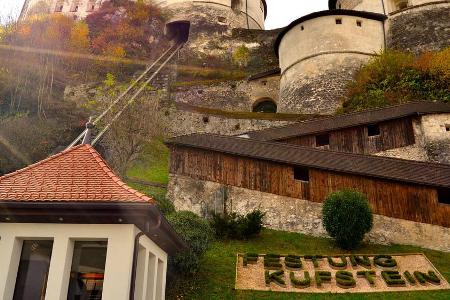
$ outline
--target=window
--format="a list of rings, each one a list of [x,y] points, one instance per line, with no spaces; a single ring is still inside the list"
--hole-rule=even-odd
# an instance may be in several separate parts
[[[450,124],[446,124],[448,125],[445,125],[446,131],[449,132],[450,132]]]
[[[75,2],[74,0],[70,8],[70,12],[77,12],[79,7],[79,1],[76,0]]]
[[[202,118],[203,122],[204,123],[206,124],[209,123],[209,117],[207,116],[205,116]]]
[[[55,6],[55,12],[62,12],[64,7],[64,1],[58,1]]]
[[[342,19],[336,19],[336,24],[340,25],[341,23],[342,25]]]
[[[45,298],[48,275],[51,256],[52,253],[53,241],[32,241],[28,240],[23,242],[22,251],[19,264],[14,293],[13,300],[40,300]]]
[[[358,20],[357,19],[356,23],[358,27],[362,27],[362,21]]]
[[[222,23],[226,23],[227,19],[225,17],[221,16],[218,17],[218,22]]]
[[[303,32],[304,30],[304,26],[302,24],[301,29]]]
[[[368,135],[369,137],[373,137],[381,135],[380,134],[380,128],[378,124],[373,124],[368,126],[367,125]]]
[[[277,113],[277,105],[272,99],[268,98],[264,98],[261,100],[256,102],[256,103],[253,108],[253,112],[266,113]]]
[[[295,167],[294,170],[294,179],[300,181],[309,182],[309,169],[300,167]]]
[[[446,204],[450,205],[450,189],[441,189],[439,190],[438,191],[438,199],[439,203]]]
[[[329,134],[321,134],[323,135],[318,135],[315,137],[316,141],[316,147],[320,147],[327,146],[330,144],[329,139]]]
[[[74,250],[69,285],[68,300],[89,299],[102,300],[103,283],[106,259],[107,247],[107,242],[97,241],[98,242],[86,241],[80,241],[74,243]]]
[[[87,7],[86,11],[88,12],[91,12],[95,10],[95,0],[90,0],[89,2],[88,0]]]

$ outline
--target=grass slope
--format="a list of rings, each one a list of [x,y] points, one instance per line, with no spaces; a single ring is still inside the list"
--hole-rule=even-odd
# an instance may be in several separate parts
[[[329,294],[305,294],[235,291],[234,287],[235,281],[235,266],[236,254],[248,252],[265,253],[318,254],[329,255],[346,253],[335,246],[332,240],[321,238],[316,238],[300,234],[283,232],[265,229],[259,238],[249,241],[227,241],[214,243],[203,259],[200,272],[193,278],[182,282],[180,281],[168,287],[167,299],[264,299],[277,299],[281,300],[296,299],[404,299],[412,300],[417,299],[450,299],[450,291],[417,292],[356,294],[333,295]],[[364,245],[354,253],[366,254],[424,253],[447,280],[450,280],[450,253],[446,253],[409,246],[395,245],[391,246],[371,245]]]
[[[168,172],[169,164],[169,150],[164,144],[162,140],[155,140],[147,145],[143,153],[132,165],[127,172],[127,177],[132,179],[136,179],[148,181],[158,183],[167,184],[168,182],[169,170]]]

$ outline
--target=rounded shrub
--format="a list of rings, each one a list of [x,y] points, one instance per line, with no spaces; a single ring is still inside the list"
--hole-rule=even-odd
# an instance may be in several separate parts
[[[169,222],[177,233],[181,236],[188,245],[189,249],[176,255],[171,259],[171,263],[176,271],[186,275],[195,273],[198,271],[200,259],[206,251],[209,245],[214,239],[214,232],[207,221],[193,213],[188,211],[181,211],[170,214],[167,218]]]
[[[355,190],[343,190],[331,194],[327,197],[323,206],[322,214],[324,227],[330,236],[334,238],[339,246],[344,249],[354,249],[360,244],[363,239],[365,234],[371,230],[373,225],[373,215],[367,199],[365,195]]]

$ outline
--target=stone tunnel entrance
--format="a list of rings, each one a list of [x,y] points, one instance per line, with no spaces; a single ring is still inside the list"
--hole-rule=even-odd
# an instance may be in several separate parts
[[[190,22],[188,21],[175,21],[177,22],[173,22],[166,24],[166,36],[171,40],[175,40],[176,42],[183,43],[187,42],[189,38],[190,26]]]

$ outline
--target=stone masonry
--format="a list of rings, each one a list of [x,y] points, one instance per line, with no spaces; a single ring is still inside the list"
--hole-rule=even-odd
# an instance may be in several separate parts
[[[299,199],[290,198],[236,187],[226,186],[213,182],[196,180],[186,177],[171,174],[168,197],[174,204],[177,210],[189,210],[201,216],[206,216],[212,211],[220,214],[225,209],[229,212],[234,212],[242,215],[258,209],[266,214],[264,221],[266,227],[273,229],[295,232],[321,237],[328,237],[323,227],[321,215],[322,204]],[[366,242],[388,244],[392,243],[414,245],[442,251],[450,252],[450,228],[391,218],[379,215],[374,215],[374,228],[366,237]]]

